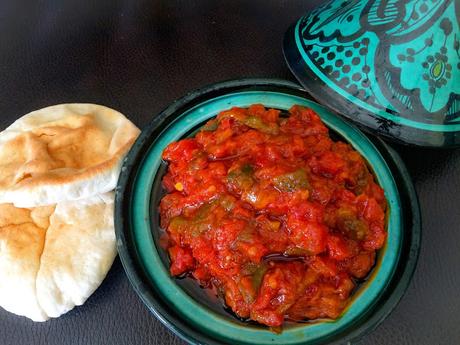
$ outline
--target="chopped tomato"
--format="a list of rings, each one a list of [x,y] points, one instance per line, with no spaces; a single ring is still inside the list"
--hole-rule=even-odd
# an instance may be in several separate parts
[[[373,267],[377,250],[383,246],[386,238],[385,221],[386,202],[383,190],[379,187],[361,155],[346,143],[332,141],[324,124],[313,110],[297,106],[291,108],[289,117],[280,116],[280,111],[259,105],[253,105],[246,109],[236,107],[222,112],[214,119],[210,120],[195,137],[170,144],[163,153],[163,158],[169,165],[162,183],[167,193],[160,202],[161,227],[165,229],[164,244],[169,254],[171,275],[176,276],[188,273],[203,286],[220,292],[226,305],[240,318],[248,318],[271,327],[280,327],[286,319],[299,320],[322,318],[337,318],[345,308],[355,287],[354,278],[364,278]]]

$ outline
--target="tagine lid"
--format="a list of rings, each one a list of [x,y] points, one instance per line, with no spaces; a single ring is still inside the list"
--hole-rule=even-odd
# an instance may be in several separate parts
[[[285,35],[283,50],[288,66],[299,81],[314,98],[334,111],[373,132],[403,143],[433,147],[460,147],[460,55],[459,4],[452,0],[437,0],[425,1],[409,0],[404,2],[367,0],[338,0],[325,4],[308,13],[289,28]]]

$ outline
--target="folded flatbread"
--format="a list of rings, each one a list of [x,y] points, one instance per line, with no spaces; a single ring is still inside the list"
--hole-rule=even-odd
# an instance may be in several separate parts
[[[74,306],[83,304],[101,283],[111,266],[116,255],[114,227],[113,222],[113,192],[74,201],[66,201],[50,206],[31,208],[18,208],[10,204],[0,204],[0,306],[13,313],[25,316],[35,321],[44,321],[51,317],[57,317],[71,310]]]
[[[34,111],[20,118],[0,134],[0,203],[12,203],[18,207],[31,207],[55,204],[65,200],[76,200],[111,191],[115,188],[123,159],[138,135],[140,130],[120,113],[107,107],[93,104],[61,104]]]

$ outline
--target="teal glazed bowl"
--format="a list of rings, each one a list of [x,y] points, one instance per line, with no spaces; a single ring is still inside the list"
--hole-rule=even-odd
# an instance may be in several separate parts
[[[403,163],[396,153],[379,139],[369,138],[356,128],[318,104],[308,99],[308,94],[297,84],[280,80],[248,79],[219,83],[196,91],[175,102],[154,118],[148,127],[143,131],[125,160],[116,191],[115,222],[118,252],[132,286],[153,314],[178,336],[192,344],[239,344],[243,345],[272,344],[319,344],[350,341],[356,339],[373,330],[395,307],[408,285],[416,265],[420,241],[420,218],[417,198],[412,184]],[[220,112],[233,106],[245,107],[258,102],[268,107],[287,110],[294,104],[310,107],[317,112],[330,130],[331,136],[349,143],[364,156],[386,194],[389,206],[388,221],[388,236],[385,246],[379,251],[376,265],[365,282],[360,285],[349,306],[337,320],[322,320],[306,323],[287,324],[280,334],[273,333],[266,327],[252,323],[245,323],[232,316],[211,296],[194,282],[187,279],[173,279],[169,273],[169,260],[166,252],[160,245],[160,234],[158,206],[163,193],[161,179],[167,167],[161,158],[162,151],[169,143],[194,134],[201,126]]]

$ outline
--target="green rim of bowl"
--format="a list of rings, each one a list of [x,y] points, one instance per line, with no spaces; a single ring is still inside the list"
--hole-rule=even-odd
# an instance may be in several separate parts
[[[404,236],[400,196],[392,172],[380,152],[364,134],[323,107],[307,99],[297,85],[282,81],[263,81],[247,80],[218,84],[196,92],[173,104],[160,115],[137,141],[136,159],[128,157],[122,173],[120,190],[125,192],[122,198],[118,192],[116,216],[127,211],[127,219],[116,220],[118,247],[123,264],[133,285],[146,303],[163,322],[189,341],[194,342],[194,337],[184,336],[184,325],[219,342],[235,344],[314,344],[338,338],[355,328],[367,318],[389,286],[398,265],[401,246]],[[370,278],[362,285],[341,317],[334,321],[323,321],[286,328],[280,335],[263,328],[249,325],[242,325],[231,318],[216,313],[196,301],[177,285],[162,261],[158,252],[162,250],[155,242],[151,231],[159,231],[158,224],[152,224],[152,213],[157,212],[157,205],[150,204],[153,182],[161,164],[161,153],[170,142],[178,140],[223,110],[233,106],[245,107],[259,102],[266,106],[286,110],[295,104],[307,106],[316,111],[329,128],[340,135],[365,157],[371,167],[379,183],[384,189],[389,204],[388,237],[385,247],[379,252],[378,261]],[[146,290],[154,289],[155,300],[161,299],[161,308],[153,306]],[[132,241],[129,248],[125,246],[127,230]],[[130,171],[130,177],[123,180],[123,172]],[[174,316],[168,321],[169,313]],[[143,272],[140,276],[138,265]],[[155,129],[159,130],[151,137]]]

